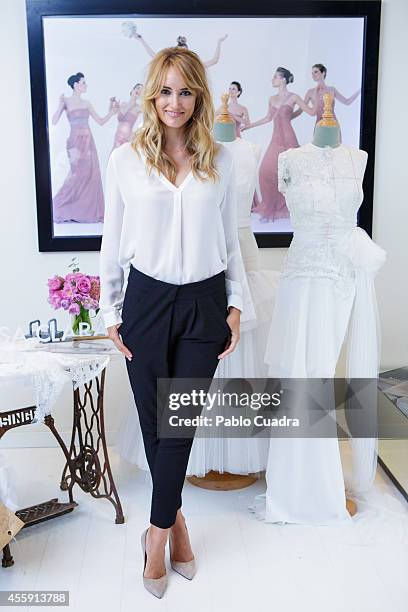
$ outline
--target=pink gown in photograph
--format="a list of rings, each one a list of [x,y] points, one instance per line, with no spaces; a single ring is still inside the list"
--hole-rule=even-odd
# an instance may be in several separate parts
[[[252,208],[252,212],[260,213],[261,217],[272,221],[283,218],[288,218],[289,214],[284,197],[278,190],[278,157],[280,153],[290,148],[298,147],[299,145],[296,135],[291,124],[291,118],[293,110],[293,106],[284,103],[278,108],[274,106],[273,122],[274,126],[271,140],[265,152],[259,171],[259,182],[261,194],[261,200],[258,205]]]
[[[132,138],[133,128],[136,121],[138,115],[136,114],[130,109],[125,113],[119,112],[117,116],[118,118],[118,125],[116,130],[114,142],[112,150],[118,147],[122,144],[126,142],[130,142]]]
[[[66,145],[70,166],[70,170],[63,184],[53,199],[53,222],[58,223],[72,222],[87,223],[104,222],[104,197],[99,162],[95,143],[88,123],[89,117],[89,109],[83,108],[70,111],[66,110],[71,130]]]

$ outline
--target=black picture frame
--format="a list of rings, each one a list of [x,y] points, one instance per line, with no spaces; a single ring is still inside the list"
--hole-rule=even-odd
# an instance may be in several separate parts
[[[38,233],[39,252],[70,251],[100,251],[101,236],[55,237],[53,233],[51,186],[46,99],[44,44],[42,18],[49,16],[119,16],[135,18],[139,16],[150,17],[158,16],[169,17],[263,17],[362,17],[364,21],[364,43],[361,108],[360,148],[368,152],[368,160],[363,185],[364,199],[359,212],[358,223],[371,237],[374,185],[376,122],[381,0],[367,0],[351,2],[342,0],[317,1],[301,0],[253,0],[248,2],[225,0],[174,0],[171,4],[158,0],[55,0],[26,0],[26,6],[31,94]],[[265,248],[290,246],[292,233],[255,233],[258,247]]]

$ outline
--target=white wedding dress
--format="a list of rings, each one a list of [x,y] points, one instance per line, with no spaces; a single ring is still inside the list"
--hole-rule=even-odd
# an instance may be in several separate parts
[[[374,378],[378,373],[378,329],[374,277],[385,258],[385,252],[370,239],[366,232],[357,226],[357,213],[363,199],[362,183],[367,159],[366,152],[342,145],[334,148],[308,144],[282,152],[278,159],[278,186],[286,199],[294,234],[287,256],[279,287],[264,360],[269,364],[268,376],[280,378],[333,378],[343,342],[347,336],[348,358],[347,377]],[[337,437],[325,438],[274,438],[270,440],[266,474],[267,494],[257,496],[251,509],[265,521],[311,524],[327,524],[350,520],[346,507],[345,486]],[[373,482],[376,466],[376,439],[355,439],[352,443],[354,465],[352,479],[346,485],[349,493],[367,491]]]
[[[244,311],[241,317],[240,341],[235,351],[219,363],[214,378],[233,378],[237,377],[260,378],[267,376],[267,366],[263,360],[280,274],[275,271],[260,269],[259,253],[257,244],[251,228],[250,211],[256,184],[257,171],[261,150],[258,146],[238,137],[235,141],[222,143],[231,150],[234,157],[238,202],[237,201],[238,230],[241,252],[247,276],[247,284],[243,287]],[[265,469],[267,461],[269,437],[246,439],[242,438],[226,439],[215,437],[196,437],[193,442],[186,475],[204,476],[210,470],[240,474],[254,473]],[[122,421],[115,448],[123,458],[143,470],[148,471],[136,406],[133,400],[127,414]]]

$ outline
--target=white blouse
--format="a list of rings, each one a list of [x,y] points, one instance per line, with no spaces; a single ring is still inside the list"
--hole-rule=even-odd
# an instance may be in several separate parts
[[[201,182],[190,172],[178,188],[155,169],[148,175],[143,152],[141,160],[129,143],[125,143],[112,151],[108,161],[105,186],[105,214],[100,256],[100,280],[101,284],[100,307],[106,327],[122,323],[121,313],[124,297],[124,272],[131,264],[140,271],[156,279],[177,285],[204,280],[225,270],[228,305],[243,310],[243,284],[245,280],[245,272],[239,245],[237,225],[235,169],[231,152],[222,143],[215,162],[221,180]]]

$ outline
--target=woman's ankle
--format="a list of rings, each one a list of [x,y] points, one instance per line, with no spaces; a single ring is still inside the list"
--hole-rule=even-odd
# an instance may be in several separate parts
[[[177,529],[178,528],[185,527],[186,521],[185,523],[185,518],[180,509],[177,511],[175,523],[169,528],[173,530],[173,528]]]
[[[149,542],[156,546],[162,545],[165,546],[169,535],[170,528],[163,529],[151,524],[148,531],[148,538]]]

